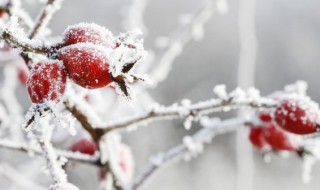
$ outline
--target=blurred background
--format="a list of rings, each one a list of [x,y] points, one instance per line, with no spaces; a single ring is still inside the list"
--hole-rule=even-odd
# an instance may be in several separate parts
[[[320,0],[271,0],[265,1],[257,0],[255,7],[255,26],[257,42],[256,67],[254,79],[254,86],[260,90],[262,95],[268,94],[298,80],[305,80],[309,85],[308,94],[314,100],[320,103],[320,93],[318,85],[320,50]],[[238,20],[239,16],[239,0],[227,0],[229,12],[225,14],[219,14],[216,10],[204,26],[204,35],[202,40],[198,41],[192,40],[184,46],[183,52],[174,60],[172,69],[166,80],[153,89],[148,90],[159,104],[169,105],[182,99],[187,98],[195,102],[213,97],[212,88],[218,84],[226,84],[229,92],[238,86],[237,79],[240,49]],[[237,189],[237,156],[247,156],[236,154],[236,134],[232,133],[215,137],[210,145],[206,145],[204,153],[189,162],[182,161],[169,165],[161,171],[146,185],[145,189],[152,190],[232,190]],[[131,0],[66,0],[61,9],[53,18],[50,26],[54,35],[61,35],[67,26],[81,22],[93,22],[106,27],[116,34],[136,26],[130,26],[124,22],[130,10]],[[257,151],[253,150],[254,171],[253,184],[253,189],[266,190],[273,189],[292,190],[319,189],[320,168],[316,164],[312,174],[313,178],[309,184],[303,184],[302,179],[301,159],[294,155],[284,158],[273,156],[271,163],[264,162],[263,158]],[[124,140],[132,149],[135,158],[136,166],[135,174],[139,174],[146,168],[151,155],[165,151],[174,146],[181,143],[184,135],[191,134],[200,127],[196,125],[189,131],[185,131],[181,120],[172,122],[157,122],[132,132],[123,134]],[[145,48],[157,54],[160,50],[156,44],[158,37],[169,36],[181,26],[181,16],[193,12],[203,2],[198,0],[139,0],[145,3],[145,9],[143,13]],[[80,165],[74,169],[68,172],[70,181],[84,190],[98,189],[96,171],[93,167]],[[35,17],[41,7],[33,0],[25,0],[26,9]],[[235,113],[214,115],[224,118],[233,117]]]

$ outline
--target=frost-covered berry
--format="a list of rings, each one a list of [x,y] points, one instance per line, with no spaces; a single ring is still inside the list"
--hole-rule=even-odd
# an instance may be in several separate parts
[[[64,41],[66,45],[70,45],[80,43],[91,43],[96,45],[100,45],[108,48],[112,48],[116,47],[116,45],[114,37],[112,33],[104,27],[98,25],[93,23],[81,23],[71,26],[69,26],[64,33]]]
[[[47,100],[58,102],[61,98],[64,93],[66,85],[66,77],[67,75],[64,67],[62,63],[57,61],[48,61],[44,62],[40,62],[35,65],[32,69],[26,84],[29,95],[33,103],[42,103]]]
[[[73,80],[77,84],[85,88],[92,89],[100,88],[105,86],[112,82],[111,78],[111,74],[109,72],[109,60],[107,55],[104,49],[100,48],[99,46],[84,44],[77,44],[75,45],[71,45],[64,48],[59,51],[59,57],[63,62],[65,66],[68,73],[69,78]]]
[[[284,99],[281,103],[276,109],[275,116],[275,120],[279,126],[288,131],[297,134],[308,134],[313,133],[317,131],[319,126],[318,122],[319,118],[319,108],[317,104],[308,98],[295,96],[297,97],[291,97]]]
[[[274,110],[272,109],[264,109],[260,111],[259,110],[258,115],[259,119],[264,122],[271,122],[273,118],[273,114]]]
[[[298,149],[298,139],[293,137],[292,134],[290,134],[284,130],[271,124],[269,126],[264,128],[264,137],[267,143],[271,146],[273,150],[282,150],[293,151]]]
[[[253,145],[257,148],[261,150],[269,150],[270,148],[270,146],[266,140],[264,136],[264,127],[260,126],[251,126],[250,130],[249,139]]]
[[[85,139],[80,139],[80,140],[74,143],[70,148],[71,151],[76,152],[80,152],[84,154],[94,155],[96,150],[97,150],[97,146],[96,146],[95,142],[91,141],[93,140]]]

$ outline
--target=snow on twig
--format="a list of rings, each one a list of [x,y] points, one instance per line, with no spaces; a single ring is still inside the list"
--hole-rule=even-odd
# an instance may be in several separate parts
[[[34,27],[30,30],[30,34],[28,35],[30,39],[37,37],[41,30],[47,26],[53,15],[56,11],[60,9],[61,3],[64,1],[62,0],[48,0],[47,2],[39,14],[37,19],[36,20]]]
[[[216,122],[211,125],[201,129],[192,136],[186,138],[189,140],[184,140],[184,143],[172,148],[164,153],[160,153],[153,157],[152,157],[150,166],[141,174],[135,178],[133,182],[128,188],[128,190],[137,190],[143,187],[143,185],[161,169],[168,165],[170,162],[178,160],[185,156],[189,157],[193,157],[201,153],[203,144],[210,143],[215,136],[219,134],[223,134],[234,131],[241,127],[245,125],[246,121],[240,118],[233,118],[227,120]],[[195,149],[191,147],[199,147]]]
[[[203,102],[199,102],[194,104],[188,105],[179,105],[175,104],[171,106],[167,107],[157,105],[145,113],[136,116],[107,123],[100,127],[106,131],[131,127],[135,128],[135,127],[148,124],[148,123],[159,120],[168,120],[182,118],[186,118],[192,115],[195,119],[195,121],[202,116],[215,112],[226,111],[230,111],[231,109],[248,108],[253,108],[274,107],[278,104],[275,101],[267,98],[254,98],[248,94],[247,96],[243,96],[231,98],[230,96],[228,100],[218,98],[214,98]],[[233,92],[237,92],[245,93],[239,89]],[[232,92],[230,95],[234,94]]]
[[[68,159],[69,160],[86,163],[91,164],[96,164],[99,160],[99,154],[93,155],[93,156],[85,154],[78,152],[74,152],[63,150],[58,149],[54,149],[54,150],[59,157],[64,157]],[[40,155],[42,153],[40,149],[32,146],[30,146],[24,143],[16,142],[9,140],[4,139],[0,139],[0,147],[11,150],[24,151],[22,152],[33,153]]]
[[[47,168],[54,182],[54,184],[50,185],[49,190],[79,190],[77,187],[72,184],[68,183],[67,176],[65,172],[62,168],[62,163],[58,163],[58,157],[50,141],[51,140],[52,130],[51,126],[49,124],[49,117],[41,118],[36,117],[36,126],[31,129],[30,134],[35,139],[36,139],[41,148],[42,152],[42,154],[46,160],[47,162]]]
[[[136,28],[140,28],[146,34],[147,28],[145,25],[143,17],[143,14],[146,8],[148,1],[149,0],[131,0],[131,5],[124,7],[128,10],[124,10],[127,12],[126,18],[124,21],[124,27],[127,29]]]

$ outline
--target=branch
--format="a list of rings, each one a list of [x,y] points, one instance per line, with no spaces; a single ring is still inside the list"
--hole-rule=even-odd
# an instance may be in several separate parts
[[[4,29],[4,30],[0,36],[0,39],[4,40],[12,46],[14,47],[21,48],[23,52],[29,53],[30,52],[39,54],[43,54],[49,57],[60,47],[51,46],[53,47],[47,47],[43,45],[39,46],[37,41],[26,39],[28,38],[20,38],[6,29]],[[75,106],[70,105],[71,100],[67,100],[63,103],[65,104],[67,110],[70,111],[73,115],[91,135],[96,142],[98,142],[98,141],[105,132],[103,130],[99,129],[94,129],[93,125],[89,122],[87,116],[82,112]],[[26,53],[21,56],[26,60],[30,60]],[[32,118],[27,122],[27,126],[31,124],[34,120],[34,118]]]
[[[45,47],[44,45],[39,45],[39,41],[35,41],[20,37],[18,39],[17,35],[14,34],[7,30],[4,30],[0,38],[4,40],[13,47],[17,48],[21,48],[23,52],[30,52],[40,54],[46,54],[48,51],[49,47]]]
[[[105,134],[104,130],[97,128],[95,128],[93,124],[88,120],[88,115],[87,115],[81,111],[74,105],[72,105],[70,101],[66,100],[63,102],[66,107],[67,110],[80,122],[82,126],[91,136],[94,141],[98,144],[101,137]]]
[[[184,45],[190,41],[195,34],[194,29],[198,29],[202,30],[203,25],[207,22],[211,15],[214,9],[212,2],[212,0],[206,0],[203,2],[201,2],[199,7],[197,7],[195,11],[191,13],[190,20],[182,26],[170,36],[168,40],[169,42],[165,48],[163,48],[161,52],[157,55],[155,60],[160,60],[156,62],[158,63],[153,63],[153,66],[156,65],[150,72],[150,76],[153,80],[153,86],[156,86],[158,83],[163,81],[167,76],[171,68],[172,63],[177,56],[181,54]]]
[[[138,126],[145,125],[151,122],[161,120],[167,120],[192,117],[196,118],[200,116],[209,114],[215,112],[226,110],[244,108],[264,108],[275,107],[278,103],[270,99],[262,98],[256,100],[248,97],[241,99],[231,99],[227,100],[219,99],[213,99],[203,102],[196,103],[189,106],[180,106],[162,107],[154,109],[144,114],[126,119],[122,119],[121,121],[111,122],[101,127],[107,132],[111,130],[120,129],[126,128],[134,126],[134,127]]]
[[[36,37],[40,32],[42,29],[46,27],[51,19],[53,14],[60,8],[60,4],[61,4],[63,0],[48,0],[46,4],[43,8],[38,17],[35,25],[31,30],[29,36],[30,39],[32,39]]]
[[[194,156],[198,154],[202,151],[203,144],[208,143],[217,135],[235,131],[240,127],[246,125],[246,120],[239,118],[233,118],[227,120],[216,123],[210,127],[203,128],[201,129],[191,137],[188,137],[188,142],[184,139],[184,143],[172,148],[164,153],[160,153],[152,159],[153,161],[151,164],[142,174],[135,178],[135,179],[128,189],[131,190],[137,190],[141,188],[144,184],[162,168],[163,168],[169,163],[173,161],[181,158],[185,155]]]
[[[73,152],[64,150],[54,149],[54,150],[59,157],[64,157],[68,159],[69,160],[90,164],[97,165],[97,164],[99,160],[99,154],[94,155],[92,156],[90,155],[77,152]],[[8,140],[0,139],[0,147],[11,150],[14,150],[18,151],[36,153],[34,154],[41,155],[42,153],[42,151],[40,149],[29,146],[23,143],[13,142]]]
[[[8,1],[4,6],[0,6],[0,10],[4,11],[5,12],[9,15],[9,17],[13,16],[13,15],[18,17],[19,21],[20,22],[24,25],[29,29],[33,25],[33,21],[28,13],[25,11],[20,7],[20,3],[16,3],[18,2],[12,0],[8,0]]]

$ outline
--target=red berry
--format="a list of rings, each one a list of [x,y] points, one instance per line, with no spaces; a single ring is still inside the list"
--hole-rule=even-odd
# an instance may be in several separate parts
[[[111,32],[105,28],[101,26],[91,23],[92,24],[84,23],[81,23],[74,25],[67,28],[64,34],[64,40],[66,44],[66,45],[70,45],[80,43],[89,43],[97,45],[101,45],[108,48],[114,48],[116,45],[115,40]]]
[[[109,61],[105,51],[97,46],[85,44],[78,44],[76,45],[71,45],[64,48],[59,52],[59,57],[63,62],[66,68],[69,77],[77,84],[85,88],[92,89],[100,88],[105,86],[112,82],[111,78],[111,74],[109,72]]]
[[[270,124],[270,126],[265,128],[264,133],[264,135],[265,139],[270,146],[275,150],[285,150],[290,151],[297,150],[298,148],[297,143],[296,143],[291,135],[292,135],[280,128],[273,126],[275,125]]]
[[[273,110],[271,109],[264,109],[260,111],[259,111],[258,115],[259,115],[260,120],[264,122],[271,122],[273,118]]]
[[[6,15],[6,10],[5,12],[2,8],[2,10],[0,10],[0,18],[4,17],[5,13]]]
[[[29,77],[27,81],[27,87],[29,95],[33,103],[42,103],[46,100],[50,100],[58,102],[64,93],[66,84],[66,72],[62,63],[60,62],[38,62],[32,69]]]
[[[270,145],[267,142],[264,136],[264,127],[256,126],[251,126],[250,131],[249,138],[252,144],[257,148],[262,150],[266,150],[270,149]]]
[[[82,139],[73,144],[70,148],[71,151],[76,152],[77,152],[77,151],[85,154],[94,155],[96,150],[97,150],[97,146],[96,146],[95,142],[91,141],[93,140],[86,139]]]
[[[319,118],[319,109],[317,104],[307,98],[297,97],[288,98],[284,99],[281,103],[276,109],[275,116],[275,120],[279,126],[288,131],[297,134],[308,134],[313,133],[317,131],[319,126],[318,122]]]
[[[28,72],[30,71],[26,69],[21,67],[18,67],[18,76],[20,83],[26,85],[29,75],[30,72]]]

